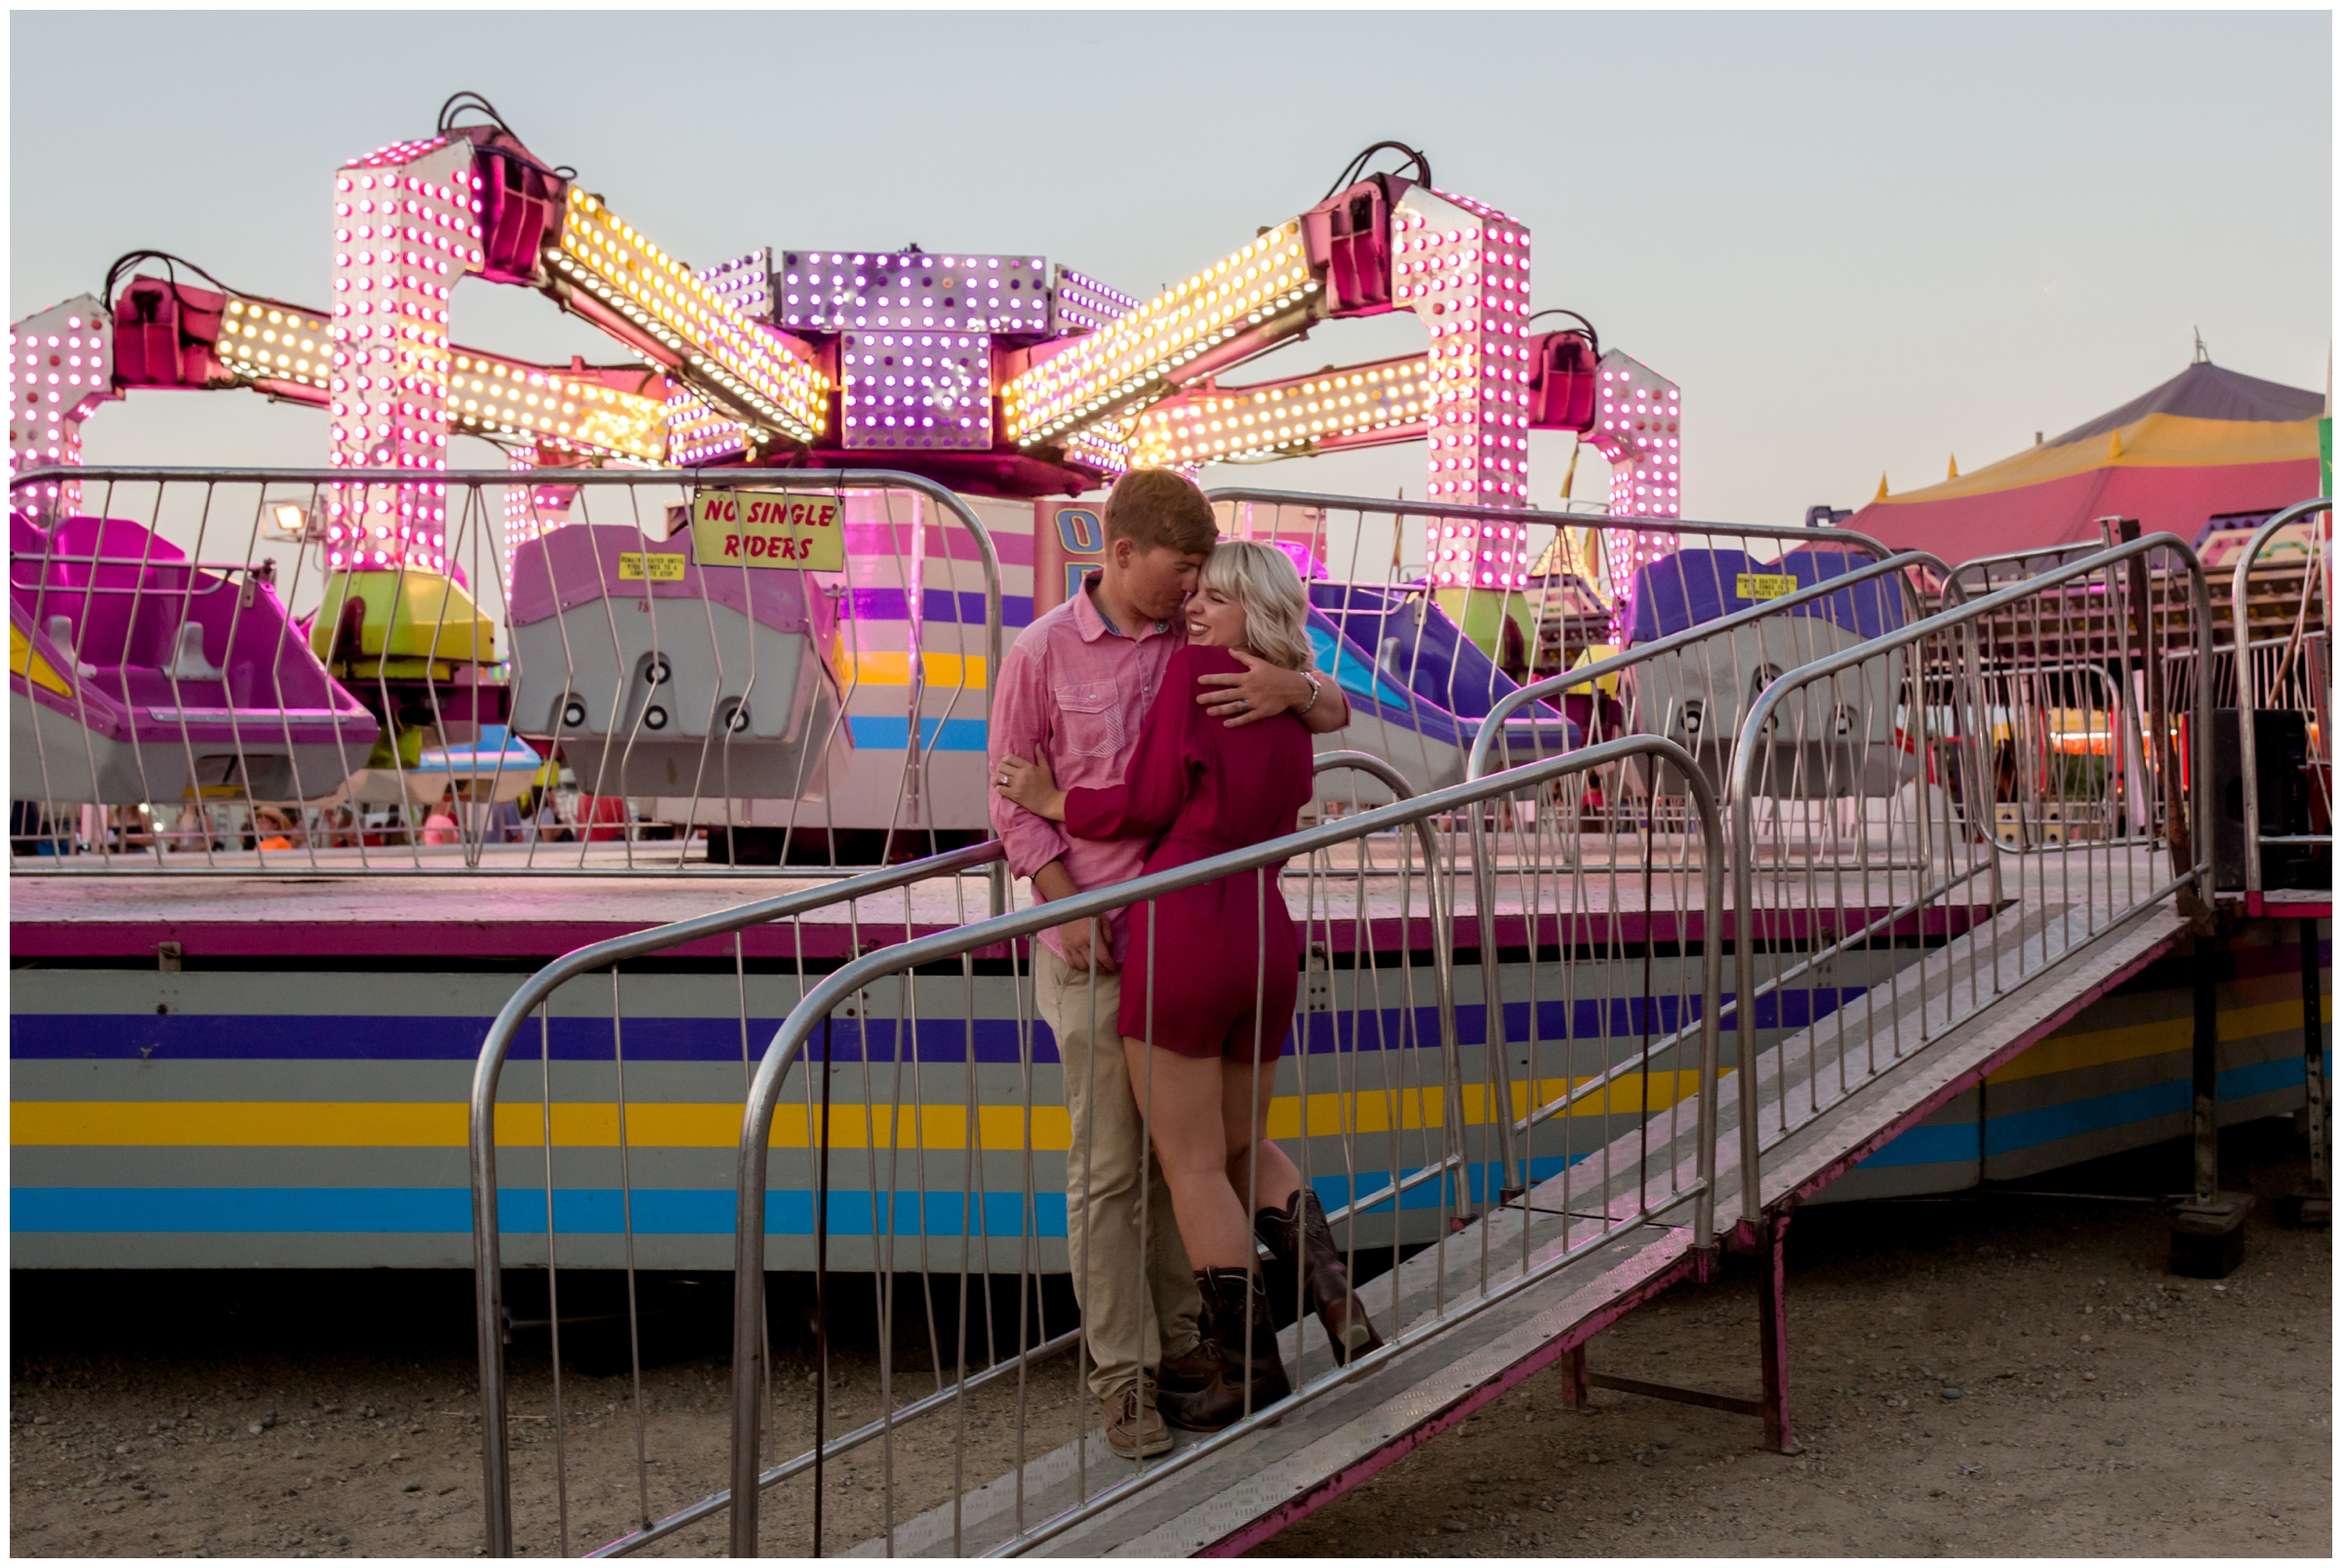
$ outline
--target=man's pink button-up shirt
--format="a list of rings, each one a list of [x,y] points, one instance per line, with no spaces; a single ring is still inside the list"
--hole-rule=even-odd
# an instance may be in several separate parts
[[[1188,641],[1183,618],[1142,626],[1134,635],[1110,627],[1087,590],[1031,622],[1005,653],[993,695],[988,745],[988,785],[1005,755],[1045,759],[1059,787],[1103,787],[1119,784],[1172,655]],[[990,821],[1003,842],[1013,875],[1028,879],[1052,860],[1060,861],[1076,886],[1085,891],[1131,878],[1140,873],[1149,845],[1142,839],[1086,840],[994,793],[989,798]],[[1126,920],[1117,912],[1110,920],[1110,951],[1118,962],[1123,957]],[[1063,956],[1057,932],[1050,928],[1040,939]]]

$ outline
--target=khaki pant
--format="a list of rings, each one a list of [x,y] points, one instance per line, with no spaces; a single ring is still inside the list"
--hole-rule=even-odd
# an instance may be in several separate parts
[[[1036,1006],[1059,1045],[1071,1131],[1067,1160],[1068,1232],[1074,1291],[1083,1314],[1093,1394],[1104,1399],[1140,1378],[1146,1368],[1158,1365],[1166,1348],[1175,1358],[1195,1346],[1200,1303],[1175,1220],[1169,1188],[1145,1141],[1118,1031],[1119,975],[1101,973],[1093,989],[1089,972],[1072,970],[1054,951],[1034,944]],[[1141,1258],[1142,1175],[1145,1182],[1145,1258]]]

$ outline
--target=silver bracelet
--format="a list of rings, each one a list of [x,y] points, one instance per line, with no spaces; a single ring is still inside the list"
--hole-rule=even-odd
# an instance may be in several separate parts
[[[1315,704],[1322,692],[1322,684],[1314,674],[1305,671],[1305,677],[1311,681],[1312,689],[1310,699],[1303,706],[1295,711],[1297,716],[1306,715]]]

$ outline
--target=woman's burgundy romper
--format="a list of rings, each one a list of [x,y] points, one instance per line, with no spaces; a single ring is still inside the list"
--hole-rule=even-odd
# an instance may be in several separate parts
[[[1244,666],[1224,648],[1191,645],[1174,654],[1121,785],[1067,790],[1065,827],[1081,838],[1160,836],[1145,861],[1145,872],[1179,866],[1290,833],[1312,789],[1310,735],[1290,712],[1232,730],[1196,704],[1202,674],[1244,673]],[[1154,904],[1162,918],[1151,923],[1149,905],[1133,906],[1118,1016],[1121,1032],[1186,1056],[1254,1060],[1256,1029],[1260,1062],[1280,1056],[1297,996],[1298,941],[1276,878],[1281,863],[1168,894]]]

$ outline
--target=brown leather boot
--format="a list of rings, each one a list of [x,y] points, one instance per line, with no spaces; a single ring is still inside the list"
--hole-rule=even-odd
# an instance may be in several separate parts
[[[1306,1298],[1325,1329],[1336,1362],[1346,1365],[1353,1357],[1381,1348],[1384,1342],[1368,1318],[1362,1302],[1351,1284],[1323,1208],[1315,1192],[1305,1185],[1286,1207],[1262,1209],[1254,1217],[1255,1234],[1283,1265],[1299,1269]]]
[[[1191,1393],[1158,1389],[1158,1407],[1165,1421],[1184,1429],[1218,1432],[1238,1420],[1249,1410],[1256,1412],[1289,1396],[1291,1389],[1276,1345],[1276,1333],[1264,1282],[1248,1267],[1197,1269],[1195,1276],[1202,1307],[1199,1322],[1206,1344],[1216,1349],[1219,1369],[1209,1383]]]
[[[1220,1363],[1217,1347],[1208,1335],[1178,1356],[1165,1355],[1155,1370],[1155,1386],[1159,1393],[1175,1395],[1199,1393],[1217,1375]]]

